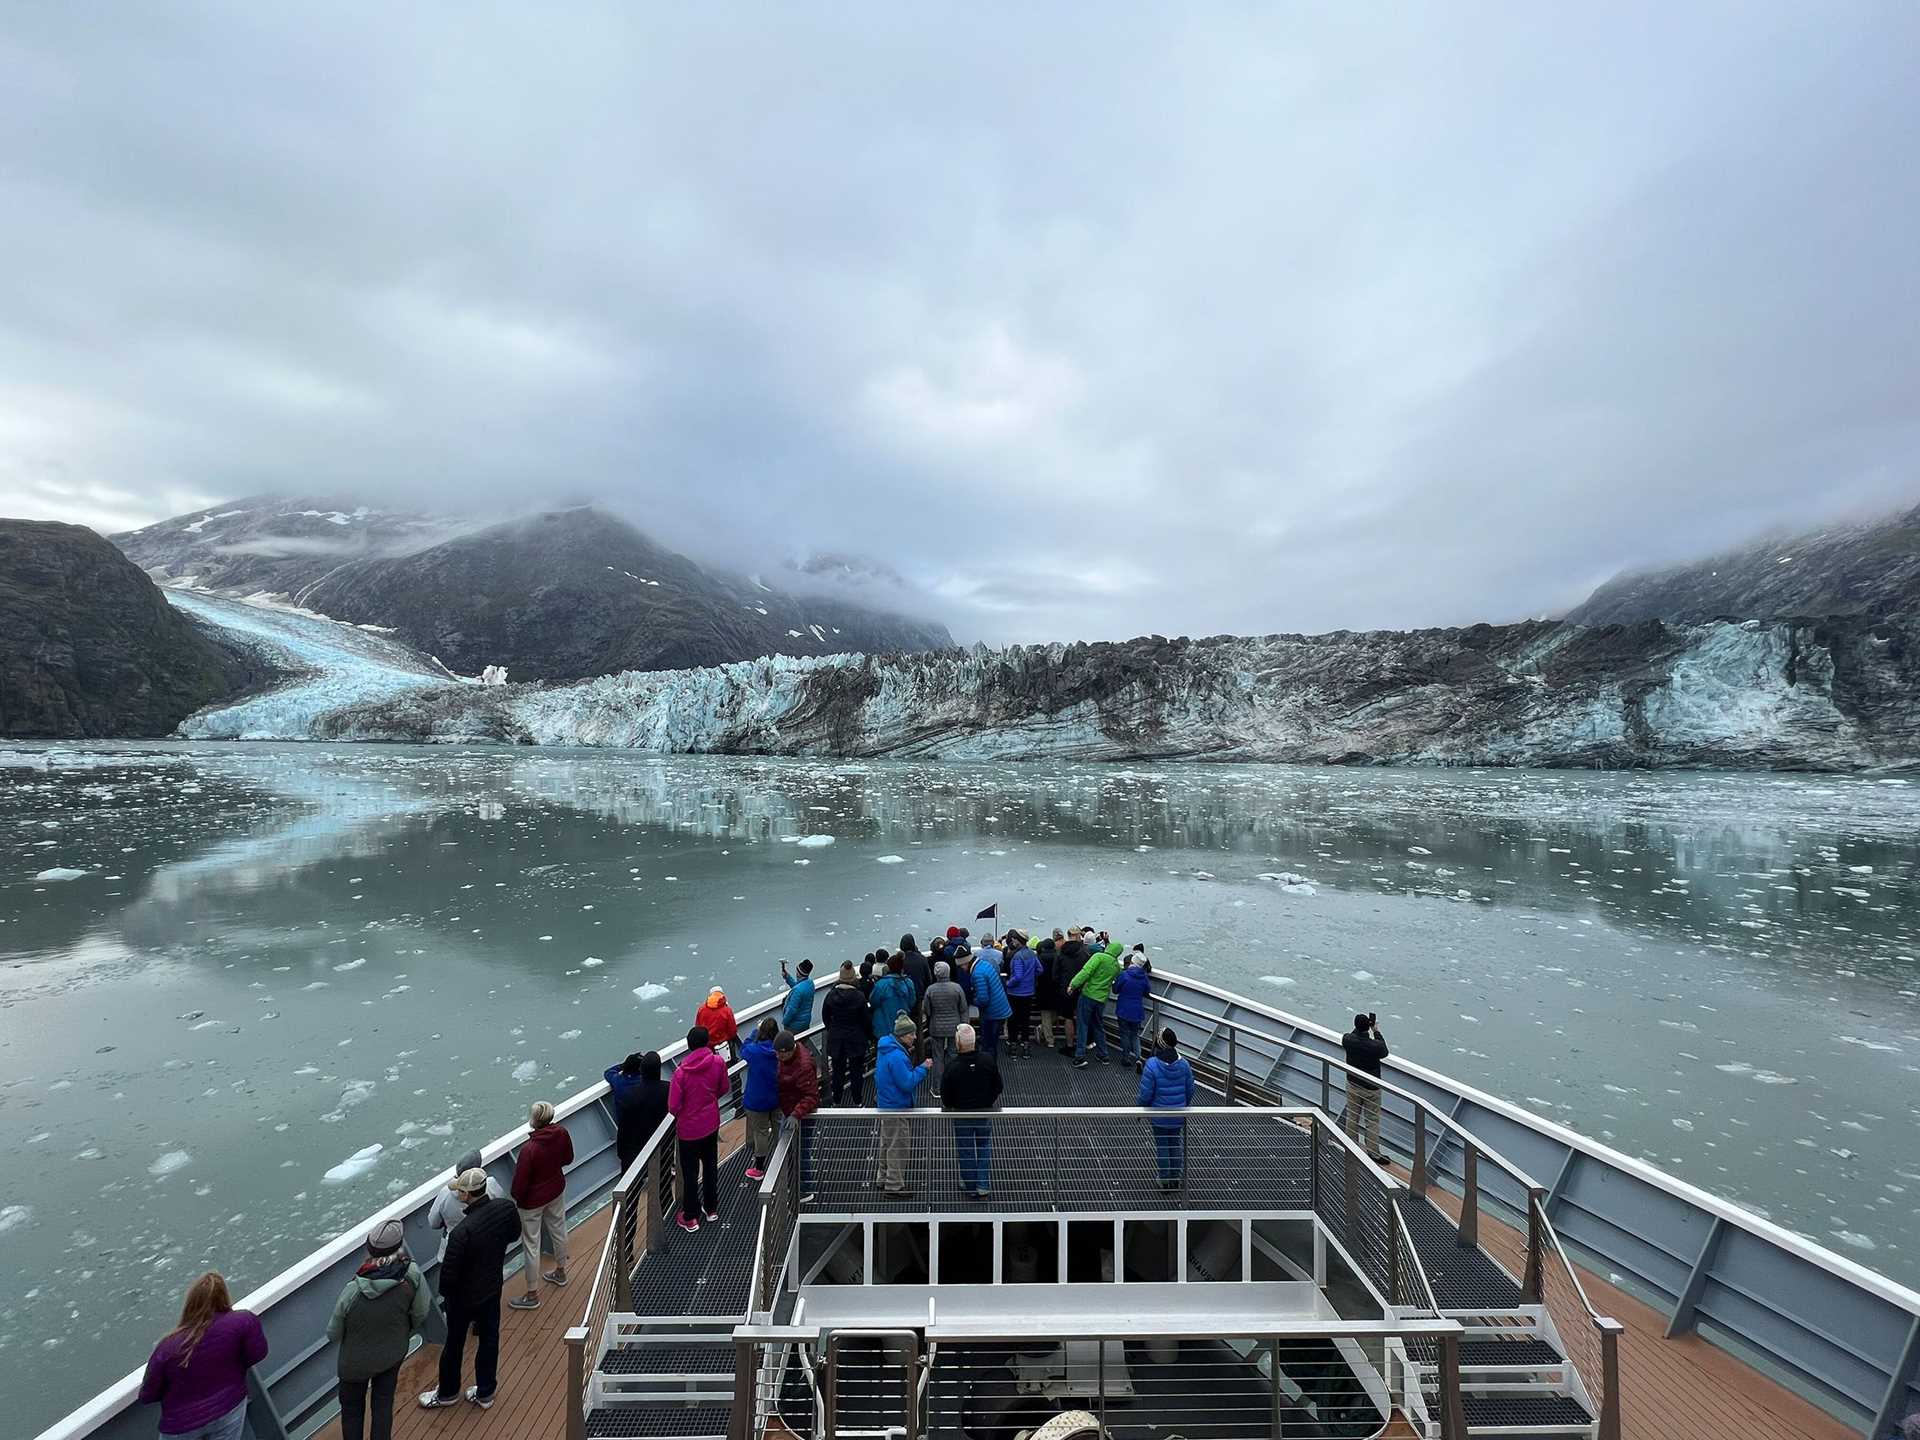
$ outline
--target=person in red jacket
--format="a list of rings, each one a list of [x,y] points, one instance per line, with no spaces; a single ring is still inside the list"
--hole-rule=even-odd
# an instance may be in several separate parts
[[[796,1141],[799,1151],[801,1197],[803,1202],[814,1199],[811,1154],[814,1125],[812,1117],[819,1107],[820,1093],[818,1070],[809,1047],[800,1044],[791,1030],[781,1030],[774,1041],[778,1062],[778,1093],[781,1112],[797,1126]]]
[[[690,1232],[699,1230],[703,1205],[706,1220],[718,1222],[717,1199],[718,1141],[721,1100],[728,1095],[730,1086],[726,1063],[720,1059],[705,1028],[696,1025],[688,1032],[686,1052],[675,1066],[669,1088],[668,1108],[675,1121],[681,1187],[680,1228]]]
[[[529,1113],[530,1134],[519,1153],[509,1192],[518,1209],[525,1260],[525,1293],[507,1301],[511,1309],[536,1309],[540,1302],[536,1284],[540,1263],[543,1228],[551,1240],[555,1266],[542,1277],[556,1286],[567,1285],[567,1227],[565,1199],[565,1167],[574,1161],[570,1132],[554,1123],[555,1109],[548,1101],[534,1102]]]
[[[717,1047],[723,1044],[727,1047],[730,1063],[738,1063],[741,1057],[741,1050],[736,1019],[723,991],[715,986],[696,1014],[696,1025],[706,1030],[712,1046]]]

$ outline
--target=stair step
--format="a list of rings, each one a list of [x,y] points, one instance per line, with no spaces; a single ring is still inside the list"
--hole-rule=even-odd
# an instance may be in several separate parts
[[[730,1382],[735,1372],[736,1356],[731,1340],[690,1340],[678,1337],[662,1337],[656,1342],[632,1340],[609,1349],[597,1368],[603,1375],[724,1377]]]
[[[1503,1429],[1533,1433],[1556,1428],[1583,1429],[1592,1424],[1592,1417],[1577,1400],[1565,1395],[1533,1395],[1514,1393],[1467,1393],[1461,1397],[1469,1431]]]
[[[587,1419],[587,1434],[591,1437],[630,1437],[634,1440],[726,1440],[731,1412],[731,1405],[656,1403],[610,1404],[597,1407]]]
[[[1566,1365],[1566,1359],[1547,1341],[1532,1337],[1518,1337],[1513,1339],[1467,1338],[1460,1342],[1460,1363],[1463,1371],[1492,1368],[1557,1368]],[[1408,1358],[1417,1365],[1432,1367],[1438,1364],[1438,1344],[1432,1341],[1412,1341],[1407,1344]]]

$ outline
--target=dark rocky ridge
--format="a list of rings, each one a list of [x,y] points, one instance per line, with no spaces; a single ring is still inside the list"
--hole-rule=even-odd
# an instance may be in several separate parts
[[[620,518],[590,507],[553,511],[482,527],[329,502],[255,497],[116,538],[136,561],[172,576],[194,575],[203,586],[242,594],[267,589],[339,620],[394,628],[400,637],[464,674],[503,664],[513,679],[572,680],[621,671],[708,665],[764,656],[913,651],[953,644],[944,626],[818,592],[789,593],[708,569],[659,545]]]
[[[1565,617],[1572,622],[1593,625],[1656,619],[1693,622],[1718,618],[1763,619],[1841,615],[1880,616],[1920,612],[1920,508],[1885,519],[1760,542],[1705,559],[1663,569],[1628,573],[1610,580]]]
[[[173,609],[151,579],[107,540],[86,527],[51,522],[0,520],[0,735],[10,738],[166,737],[191,712],[271,679],[273,671],[206,633]]]

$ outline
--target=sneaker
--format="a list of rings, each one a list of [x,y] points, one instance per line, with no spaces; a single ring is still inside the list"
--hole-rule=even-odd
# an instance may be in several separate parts
[[[766,1171],[757,1163],[748,1167],[744,1173],[746,1178],[750,1180],[760,1180],[764,1178]]]
[[[1083,1058],[1072,1061],[1074,1068],[1088,1068],[1090,1064],[1089,1060]]]
[[[559,1287],[565,1287],[568,1283],[568,1277],[563,1267],[543,1273],[543,1279],[552,1284]]]
[[[464,1395],[466,1399],[483,1409],[491,1408],[497,1396],[497,1390],[484,1397],[480,1396],[477,1385],[468,1388]]]
[[[1097,1056],[1099,1064],[1105,1065],[1110,1063],[1109,1057],[1105,1054],[1101,1054]]]
[[[991,1193],[989,1189],[985,1188],[981,1188],[975,1194],[974,1198],[981,1200],[985,1200],[991,1198]]]
[[[1391,1166],[1392,1162],[1388,1156],[1376,1153],[1370,1157],[1376,1164],[1384,1168]]]
[[[690,1233],[697,1232],[700,1228],[700,1222],[696,1219],[682,1215],[676,1218],[676,1223],[682,1230]]]
[[[428,1409],[450,1407],[459,1404],[460,1396],[441,1396],[436,1387],[420,1394],[418,1398],[419,1407]]]
[[[817,1198],[816,1192],[812,1191],[806,1191],[800,1197],[800,1204],[807,1204],[814,1203]]]
[[[705,1220],[710,1223],[719,1223],[721,1219],[719,1212],[710,1210],[705,1213]]]
[[[509,1307],[518,1310],[531,1310],[539,1307],[540,1301],[537,1293],[525,1293],[507,1301]]]

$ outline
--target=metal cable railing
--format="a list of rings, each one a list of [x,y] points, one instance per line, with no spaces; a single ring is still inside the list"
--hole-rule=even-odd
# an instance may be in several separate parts
[[[790,1125],[783,1129],[759,1188],[760,1210],[748,1314],[759,1315],[774,1309],[791,1248],[798,1207],[798,1131]]]
[[[1584,1391],[1589,1405],[1599,1423],[1601,1440],[1617,1440],[1620,1421],[1617,1344],[1622,1327],[1613,1319],[1601,1316],[1591,1303],[1580,1280],[1557,1237],[1548,1229],[1550,1242],[1542,1258],[1541,1275],[1542,1307],[1558,1336],[1561,1348]]]
[[[1393,1291],[1390,1298],[1399,1310],[1438,1315],[1439,1309],[1429,1276],[1414,1244],[1403,1213],[1398,1205],[1390,1206],[1392,1213],[1396,1259]]]

